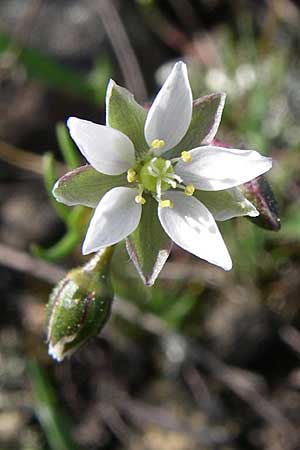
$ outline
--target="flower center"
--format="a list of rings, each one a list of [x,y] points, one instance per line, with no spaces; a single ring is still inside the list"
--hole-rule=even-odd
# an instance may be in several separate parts
[[[145,160],[133,168],[128,169],[127,174],[127,179],[129,183],[137,183],[139,190],[139,194],[135,197],[135,201],[140,204],[145,204],[146,200],[143,196],[143,191],[148,191],[158,202],[160,207],[173,207],[172,202],[166,198],[162,198],[162,192],[166,191],[171,187],[174,189],[182,189],[187,196],[192,196],[195,189],[192,184],[184,185],[180,176],[176,174],[172,164],[177,163],[180,159],[186,163],[190,163],[191,159],[190,153],[186,151],[182,151],[180,158],[174,158],[171,160],[166,160],[162,157],[156,156],[146,161]],[[163,145],[163,141],[157,139],[157,144],[157,148]]]
[[[174,182],[173,176],[174,172],[171,162],[162,158],[156,158],[156,157],[147,162],[143,165],[140,171],[140,181],[144,188],[148,190],[153,193],[156,193],[158,184],[160,184],[160,190],[163,191],[167,190],[170,186],[170,182],[171,178]]]

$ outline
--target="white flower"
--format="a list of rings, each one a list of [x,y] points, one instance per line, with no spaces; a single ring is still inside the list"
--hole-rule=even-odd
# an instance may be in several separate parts
[[[232,266],[231,259],[213,216],[204,204],[196,198],[197,190],[210,191],[228,190],[248,181],[268,171],[272,165],[271,158],[262,157],[257,151],[224,148],[211,145],[204,145],[188,150],[182,148],[177,157],[168,159],[168,152],[179,144],[189,128],[192,116],[193,101],[185,64],[178,62],[157,95],[146,117],[144,128],[144,133],[149,149],[140,156],[130,139],[124,133],[108,126],[97,125],[91,122],[72,117],[67,121],[71,136],[88,162],[99,172],[112,177],[127,173],[127,183],[110,188],[100,199],[90,223],[83,245],[83,253],[87,254],[116,243],[130,235],[138,226],[141,218],[143,206],[150,195],[157,201],[159,218],[161,225],[169,237],[179,246],[197,256],[226,270],[230,270]],[[110,82],[107,92],[108,99],[114,84]],[[259,215],[253,205],[249,215]],[[232,212],[228,212],[228,218],[233,216]]]

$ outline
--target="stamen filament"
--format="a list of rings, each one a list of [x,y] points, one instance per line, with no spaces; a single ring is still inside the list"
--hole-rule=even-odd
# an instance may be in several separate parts
[[[172,174],[168,174],[168,178],[174,179],[175,180],[179,183],[182,183],[183,182],[182,178],[178,175],[174,173]]]
[[[150,175],[154,177],[156,177],[158,175],[156,171],[152,166],[148,166],[147,170]]]
[[[161,179],[157,179],[156,186],[156,190],[157,196],[160,201],[161,197]]]
[[[163,181],[171,185],[171,186],[174,190],[177,186],[176,180],[175,182],[173,179],[167,177],[163,177],[165,178],[162,178],[162,182]]]
[[[164,165],[163,172],[165,174],[166,174],[171,165],[171,161],[167,160],[166,160]]]

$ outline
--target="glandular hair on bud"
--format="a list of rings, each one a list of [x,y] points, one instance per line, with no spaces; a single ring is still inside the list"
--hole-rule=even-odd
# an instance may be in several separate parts
[[[49,346],[49,354],[56,360],[61,361],[67,356],[71,354],[77,349],[89,338],[98,334],[110,317],[111,307],[113,299],[113,293],[109,278],[109,269],[113,248],[109,247],[99,252],[89,263],[84,266],[71,270],[64,279],[57,284],[51,293],[47,307],[48,324],[47,325],[47,338]]]

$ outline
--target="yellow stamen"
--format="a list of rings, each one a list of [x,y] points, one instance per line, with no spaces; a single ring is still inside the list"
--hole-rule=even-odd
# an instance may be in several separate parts
[[[146,201],[144,197],[141,196],[143,195],[137,195],[135,198],[135,202],[139,204],[143,205],[147,202]]]
[[[159,206],[162,208],[167,208],[165,207],[172,208],[173,208],[173,204],[170,200],[166,199],[167,200],[160,200],[159,202]]]
[[[184,193],[188,196],[192,196],[195,190],[194,186],[192,184],[188,184],[188,186],[187,184],[184,190]]]
[[[129,168],[131,169],[128,169],[127,174],[127,181],[130,183],[134,182],[136,178],[136,172],[133,168]]]
[[[181,154],[181,160],[182,158],[183,162],[188,163],[192,160],[192,158],[189,152],[187,151],[182,151]]]
[[[151,147],[155,149],[159,149],[163,147],[165,144],[164,140],[156,139],[154,139],[151,144]]]

